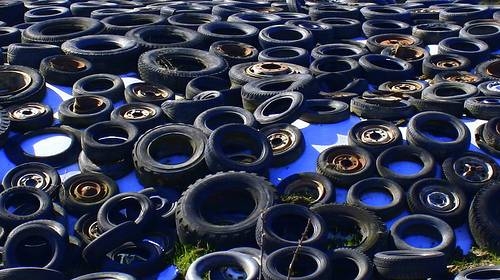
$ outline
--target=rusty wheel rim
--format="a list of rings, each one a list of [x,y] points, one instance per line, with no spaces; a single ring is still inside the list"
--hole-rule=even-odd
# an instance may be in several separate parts
[[[47,111],[46,110],[43,106],[36,104],[25,104],[24,107],[16,109],[11,112],[10,113],[11,118],[20,120],[24,120],[34,118],[43,114]]]
[[[32,78],[27,74],[22,72],[10,70],[0,71],[2,77],[0,80],[0,95],[10,95],[21,92],[29,87],[32,82]]]
[[[252,65],[245,70],[246,74],[253,77],[259,77],[272,76],[290,74],[296,74],[301,72],[293,66],[286,63],[276,62],[263,62]]]
[[[34,187],[39,189],[44,190],[49,187],[51,181],[49,175],[37,169],[30,169],[24,170],[23,174],[16,174],[12,179],[13,185],[18,186]]]
[[[461,65],[459,61],[454,59],[444,59],[446,60],[441,60],[433,62],[432,64],[440,68],[455,68],[460,66]]]
[[[444,77],[445,80],[450,81],[466,83],[474,83],[478,81],[479,80],[478,77],[470,74],[465,74],[465,73],[463,74],[454,74],[447,76]]]
[[[55,58],[50,61],[50,66],[57,70],[67,72],[80,72],[86,69],[87,69],[87,67],[84,62],[71,58],[63,56],[60,56]]]
[[[169,94],[168,93],[168,92],[162,90],[154,86],[150,85],[140,84],[142,85],[137,85],[132,88],[132,93],[136,96],[143,98],[151,98],[160,99],[167,98]]]
[[[417,83],[407,82],[394,82],[396,83],[392,83],[388,86],[390,90],[390,91],[399,92],[412,92],[420,90],[423,88],[421,84]]]
[[[467,156],[457,159],[453,165],[453,169],[456,175],[469,182],[478,183],[483,183],[488,181],[492,178],[494,174],[494,170],[492,165],[478,158],[470,156]]]
[[[279,130],[281,131],[274,132],[267,136],[267,138],[272,147],[273,153],[277,154],[285,152],[290,149],[295,139],[295,136],[291,133],[287,131],[285,131]]]
[[[290,195],[295,193],[298,194],[309,194],[311,188],[315,189],[317,191],[316,198],[309,204],[313,204],[319,202],[324,196],[326,191],[323,185],[319,182],[315,180],[306,180],[302,178],[299,179],[294,181],[287,185],[284,191],[283,190],[284,195]]]
[[[415,41],[411,39],[403,37],[394,37],[392,38],[382,39],[378,41],[377,41],[380,45],[389,46],[399,45],[404,46],[410,46],[415,44]]]
[[[360,156],[356,154],[343,153],[341,154],[332,154],[327,157],[327,162],[330,168],[332,168],[337,171],[343,173],[353,173],[358,171],[362,169],[366,165],[366,161]]]
[[[75,200],[80,201],[86,203],[92,203],[100,201],[106,197],[109,192],[109,188],[99,182],[88,180],[84,180],[76,182],[70,186],[69,191],[71,195]]]
[[[356,136],[363,143],[371,145],[381,145],[389,143],[395,141],[395,136],[389,128],[385,126],[381,125],[372,125],[361,128],[358,132]]]
[[[142,120],[150,118],[155,114],[154,110],[150,108],[144,107],[140,107],[142,108],[134,108],[128,109],[123,112],[121,114],[124,119],[129,120]]]
[[[231,57],[244,58],[252,55],[253,54],[253,50],[252,49],[241,44],[226,44],[222,45],[218,45],[216,49],[220,52],[226,55]]]
[[[74,98],[74,102],[70,105],[70,110],[75,113],[80,114],[90,114],[98,112],[103,108],[105,107],[105,104],[103,100],[99,98],[91,96],[79,96]]]

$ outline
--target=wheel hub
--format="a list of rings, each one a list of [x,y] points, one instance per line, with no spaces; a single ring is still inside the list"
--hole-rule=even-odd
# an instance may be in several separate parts
[[[282,131],[270,134],[267,138],[271,145],[273,152],[277,153],[281,153],[287,151],[291,146],[293,142],[293,136],[285,131]]]
[[[372,145],[380,145],[389,143],[394,140],[394,135],[392,135],[387,127],[383,126],[369,126],[360,131],[360,140],[364,143]]]
[[[97,182],[91,181],[81,181],[83,182],[78,182],[74,184],[74,185],[70,187],[70,192],[76,199],[80,201],[89,203],[101,200],[107,195],[108,189],[104,186]]]
[[[460,62],[456,60],[452,59],[449,59],[445,60],[441,60],[434,63],[433,64],[438,67],[441,68],[451,68],[458,67],[460,66]]]
[[[355,155],[347,154],[342,154],[335,156],[330,162],[334,169],[340,172],[348,173],[352,173],[357,171],[363,168],[364,165],[361,160],[359,156]]]
[[[459,159],[453,164],[453,168],[456,174],[465,180],[471,182],[483,183],[491,179],[493,176],[494,171],[492,166],[490,164],[483,161],[477,158],[467,156],[469,157],[463,157]]]
[[[11,116],[12,118],[21,120],[33,118],[37,116],[41,115],[46,112],[45,108],[36,104],[28,104],[23,107],[15,110],[11,112]]]
[[[146,119],[153,115],[154,114],[153,110],[145,108],[132,108],[134,109],[129,109],[123,113],[123,115],[124,119],[131,120],[139,120]]]

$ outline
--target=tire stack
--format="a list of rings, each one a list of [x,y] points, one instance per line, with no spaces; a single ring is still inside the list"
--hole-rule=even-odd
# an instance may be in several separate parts
[[[0,145],[6,157],[0,196],[0,279],[151,279],[173,264],[180,267],[179,254],[186,248],[208,247],[211,252],[190,261],[189,267],[179,272],[179,279],[344,279],[500,279],[499,266],[471,268],[452,276],[446,269],[456,255],[456,228],[469,227],[475,245],[500,254],[500,221],[497,204],[500,194],[500,56],[500,13],[498,7],[481,5],[472,1],[444,1],[409,0],[399,4],[391,0],[330,2],[293,0],[235,1],[106,0],[98,1],[43,0],[2,0],[0,7]],[[27,152],[24,143],[56,134],[69,140],[60,153]],[[333,137],[329,143],[319,143],[319,133]],[[79,174],[65,174],[77,162]],[[424,235],[429,244],[411,238]],[[141,79],[130,84],[129,77]]]

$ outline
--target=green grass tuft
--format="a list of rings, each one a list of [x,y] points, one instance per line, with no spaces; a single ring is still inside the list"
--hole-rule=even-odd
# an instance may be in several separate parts
[[[213,248],[205,244],[201,244],[193,245],[176,243],[174,250],[174,254],[172,258],[172,262],[177,268],[182,277],[178,279],[184,279],[183,277],[187,271],[189,267],[196,259],[209,253],[213,252]],[[208,276],[205,276],[204,279],[208,279]]]
[[[315,198],[312,194],[304,193],[297,194],[293,193],[295,194],[290,194],[281,196],[281,200],[285,203],[299,204],[300,205],[309,206],[314,202]]]
[[[473,247],[467,255],[462,255],[461,251],[458,249],[451,263],[448,267],[448,272],[455,274],[461,271],[471,268],[482,266],[499,265],[500,263],[500,256],[494,253],[482,248]]]

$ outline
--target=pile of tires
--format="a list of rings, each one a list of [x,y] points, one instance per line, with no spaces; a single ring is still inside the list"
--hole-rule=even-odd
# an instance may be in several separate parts
[[[446,270],[456,253],[455,229],[467,224],[475,244],[499,254],[500,144],[500,11],[497,6],[479,5],[476,1],[410,0],[399,4],[391,0],[358,1],[232,0],[192,1],[130,0],[79,1],[63,0],[1,0],[0,11],[0,146],[6,159],[17,166],[0,174],[0,279],[151,279],[173,264],[177,244],[209,247],[214,251],[195,260],[179,279],[457,279],[500,279],[499,266],[472,268],[451,276]],[[71,140],[65,149],[57,154],[26,152],[23,142],[57,133]],[[335,136],[343,124],[350,126],[344,145],[321,144],[321,151],[311,158],[315,139],[297,127],[326,128],[325,132]],[[272,172],[293,166],[301,171],[271,183]],[[365,197],[371,193],[385,193],[389,200],[375,205]],[[414,173],[396,167],[400,162],[412,162],[420,167]],[[434,241],[427,247],[408,237],[422,235]],[[134,178],[138,192],[123,192],[123,185]],[[77,163],[80,173],[61,177],[67,167]],[[56,86],[71,92],[71,96],[59,96]],[[123,76],[139,77],[140,82],[124,82]],[[480,124],[471,132],[471,119]]]

